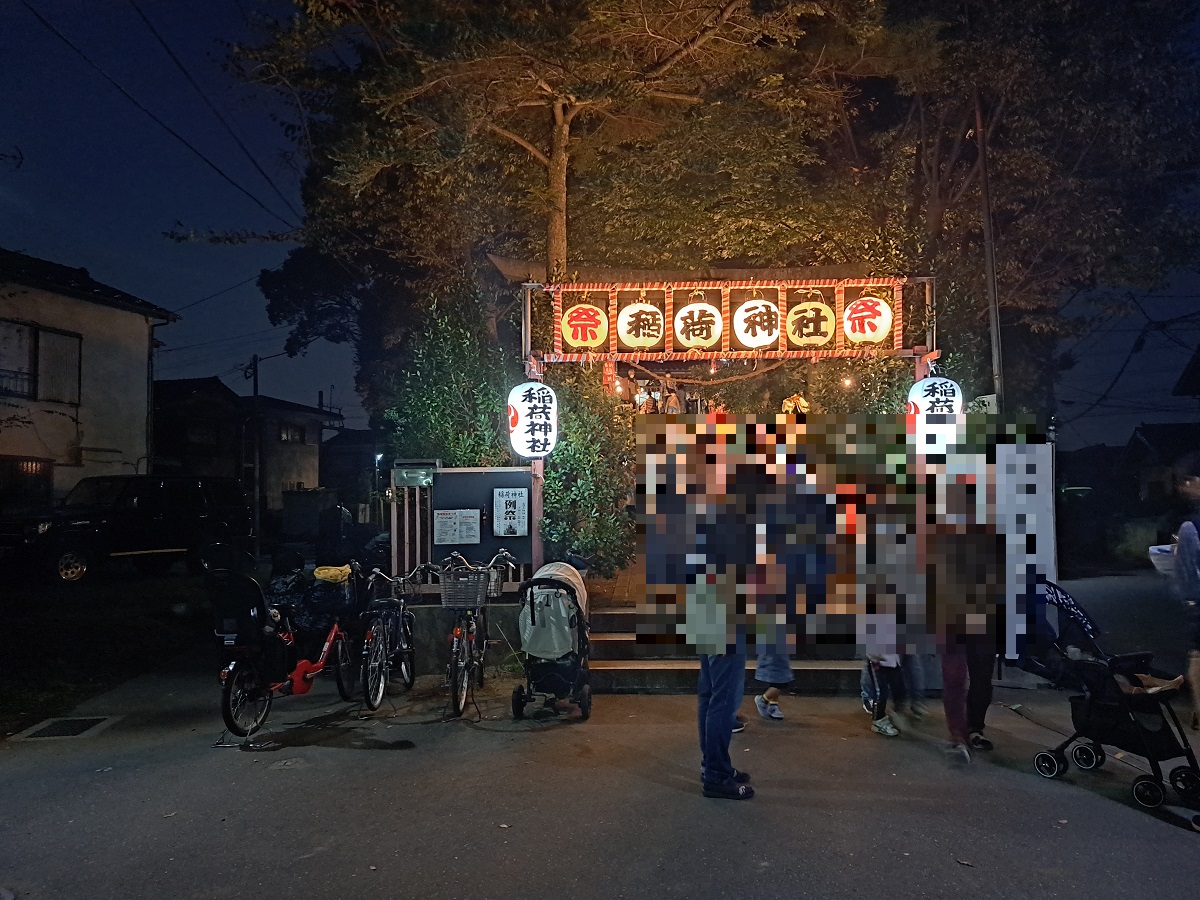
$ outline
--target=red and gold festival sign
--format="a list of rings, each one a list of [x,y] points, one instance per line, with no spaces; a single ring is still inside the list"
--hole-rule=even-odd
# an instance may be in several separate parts
[[[541,356],[544,362],[599,361],[684,361],[696,359],[867,357],[881,355],[912,356],[915,350],[905,343],[905,289],[931,303],[931,278],[859,278],[839,279],[558,284],[544,287],[554,303],[554,343],[552,351]]]

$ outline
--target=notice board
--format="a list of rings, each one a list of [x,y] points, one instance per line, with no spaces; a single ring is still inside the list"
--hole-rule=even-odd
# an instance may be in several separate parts
[[[486,563],[502,547],[523,563],[531,564],[534,526],[532,519],[532,470],[527,467],[506,468],[449,468],[436,470],[431,491],[434,523],[434,557],[439,560],[455,550],[473,562]],[[444,521],[441,534],[447,542],[438,539],[438,519]],[[501,517],[499,530],[496,526],[498,509]],[[496,530],[510,533],[497,536]],[[503,517],[507,508],[509,517],[507,521]]]

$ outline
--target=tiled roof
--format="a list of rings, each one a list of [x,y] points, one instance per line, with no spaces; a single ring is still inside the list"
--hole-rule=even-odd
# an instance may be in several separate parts
[[[151,318],[169,322],[179,320],[176,314],[125,292],[94,280],[85,268],[75,268],[0,248],[0,282],[7,282],[40,289],[109,307],[141,314]]]

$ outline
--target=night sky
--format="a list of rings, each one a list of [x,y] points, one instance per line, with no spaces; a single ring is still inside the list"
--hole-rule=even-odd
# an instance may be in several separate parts
[[[254,280],[261,269],[279,265],[293,244],[214,245],[203,240],[179,244],[162,235],[180,225],[188,231],[280,231],[297,217],[255,168],[130,4],[122,0],[27,0],[30,5],[124,89],[275,215],[271,216],[157,124],[33,15],[21,0],[0,2],[0,58],[6,62],[0,85],[0,154],[23,154],[21,167],[0,160],[0,246],[74,267],[86,267],[95,279],[182,314],[182,321],[157,330],[165,345],[157,361],[158,378],[219,376],[239,394],[252,390],[240,371],[254,353],[264,357],[281,351],[288,328],[272,328]],[[299,210],[298,173],[284,157],[291,148],[270,118],[278,110],[267,93],[223,72],[224,42],[246,41],[253,33],[244,14],[258,7],[254,0],[138,0],[138,7],[291,205]],[[321,341],[303,357],[271,359],[260,364],[260,389],[264,394],[316,406],[319,390],[343,409],[349,427],[367,426],[353,388],[352,350]],[[241,282],[247,282],[204,302],[196,302]]]
[[[239,394],[251,391],[240,372],[254,352],[266,357],[281,351],[287,328],[272,328],[253,280],[261,269],[279,265],[292,245],[270,242],[227,247],[202,240],[179,244],[163,236],[167,230],[272,231],[297,220],[299,174],[285,156],[292,149],[270,117],[280,111],[270,95],[223,72],[224,43],[253,39],[247,15],[262,6],[253,0],[138,0],[138,6],[274,184],[274,188],[255,168],[127,0],[5,0],[0,5],[0,58],[7,64],[0,85],[0,154],[23,154],[22,166],[0,159],[0,246],[90,271],[94,278],[182,314],[182,321],[157,331],[165,345],[156,365],[161,378],[219,375]],[[1136,311],[1123,318],[1111,318],[1074,346],[1081,363],[1059,383],[1062,449],[1097,443],[1124,444],[1137,423],[1200,420],[1196,402],[1169,395],[1200,336],[1200,321],[1149,334],[1111,392],[1101,398],[1147,321]],[[319,390],[344,410],[350,428],[367,425],[353,389],[352,351],[320,341],[301,359],[274,358],[261,364],[262,393],[315,406]],[[1150,319],[1161,320],[1200,310],[1200,284],[1183,276],[1166,288],[1138,298]],[[208,158],[229,180],[214,171],[106,80],[105,74]],[[42,24],[28,6],[56,27],[106,74],[99,73]],[[1070,314],[1087,313],[1085,301],[1071,305]],[[1076,420],[1098,398],[1102,403]]]

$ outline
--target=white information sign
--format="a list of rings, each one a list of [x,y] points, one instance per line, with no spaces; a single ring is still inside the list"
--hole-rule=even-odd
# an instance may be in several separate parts
[[[433,543],[437,545],[480,544],[480,511],[476,509],[458,509],[456,510],[434,510],[433,535]]]
[[[499,537],[523,537],[528,535],[528,488],[494,488],[493,492],[494,498],[493,535]]]

